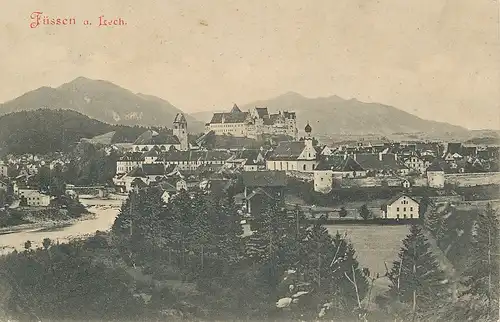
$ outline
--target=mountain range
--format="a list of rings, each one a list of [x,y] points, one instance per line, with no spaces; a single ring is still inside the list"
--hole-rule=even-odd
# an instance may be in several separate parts
[[[367,103],[352,99],[347,100],[336,96],[308,98],[294,92],[290,92],[270,99],[257,101],[239,106],[243,111],[255,107],[268,107],[270,112],[285,111],[295,111],[297,115],[297,125],[300,132],[309,121],[315,135],[326,137],[346,135],[373,135],[386,136],[399,133],[430,135],[449,138],[469,136],[471,132],[465,128],[451,124],[423,119],[394,107],[377,103]],[[24,94],[19,97],[0,105],[0,115],[25,110],[32,110],[41,108],[74,110],[97,120],[111,124],[154,126],[171,126],[176,114],[182,111],[165,100],[155,96],[136,93],[104,80],[95,80],[79,77],[72,81],[55,88],[49,87],[42,87]],[[221,110],[188,114],[184,113],[187,119],[189,132],[195,133],[204,132],[204,123],[209,122],[213,113]],[[228,105],[227,112],[232,108]]]
[[[398,133],[430,133],[440,136],[447,134],[464,134],[470,131],[462,127],[441,122],[426,120],[391,106],[375,103],[366,103],[353,99],[348,100],[335,96],[315,98],[308,98],[294,92],[287,93],[267,100],[256,101],[239,107],[244,111],[256,107],[268,107],[269,112],[286,111],[295,111],[297,116],[297,125],[300,132],[308,122],[313,127],[313,133],[320,135],[386,135]],[[201,112],[191,114],[204,122],[209,122],[212,112]]]
[[[10,101],[0,104],[0,115],[25,110],[33,110],[41,108],[74,110],[97,120],[111,124],[155,126],[171,126],[176,114],[182,111],[166,101],[157,97],[133,92],[105,80],[94,80],[83,77],[79,77],[56,88],[48,87],[42,87],[26,93]],[[190,132],[203,132],[205,124],[185,114]]]

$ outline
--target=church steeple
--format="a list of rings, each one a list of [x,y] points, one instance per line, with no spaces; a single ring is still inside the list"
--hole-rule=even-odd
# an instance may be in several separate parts
[[[188,134],[187,127],[187,121],[185,117],[182,113],[178,113],[175,118],[173,124],[174,128],[173,129],[173,134],[179,139],[180,145],[180,150],[184,151],[189,150]]]
[[[309,123],[310,122],[308,122],[304,129],[307,137],[310,137],[311,136],[312,128]]]

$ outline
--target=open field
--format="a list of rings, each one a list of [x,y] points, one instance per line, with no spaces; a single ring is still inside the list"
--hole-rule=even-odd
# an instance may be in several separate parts
[[[325,226],[333,236],[337,231],[341,234],[347,233],[347,237],[352,242],[357,254],[358,260],[363,267],[367,267],[374,276],[376,274],[385,275],[385,267],[384,263],[386,261],[389,269],[393,261],[397,259],[397,255],[402,245],[402,241],[407,235],[409,231],[409,227],[404,225],[387,226],[367,225],[327,225]]]

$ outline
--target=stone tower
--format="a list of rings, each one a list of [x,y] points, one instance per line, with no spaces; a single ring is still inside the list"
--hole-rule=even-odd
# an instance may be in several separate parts
[[[187,122],[183,114],[182,113],[178,113],[175,118],[173,124],[173,134],[179,139],[180,143],[180,150],[185,151],[189,150],[188,132],[187,129]]]

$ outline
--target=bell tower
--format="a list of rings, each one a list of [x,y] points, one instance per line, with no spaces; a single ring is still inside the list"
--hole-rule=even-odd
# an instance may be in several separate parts
[[[179,139],[180,143],[180,150],[185,151],[189,150],[188,134],[187,127],[187,122],[183,114],[182,113],[178,113],[175,118],[173,124],[173,134]]]

